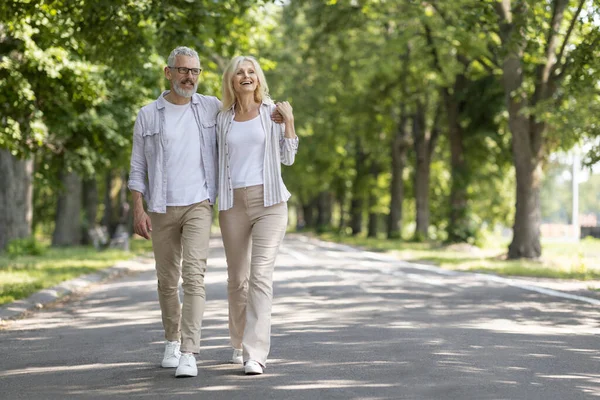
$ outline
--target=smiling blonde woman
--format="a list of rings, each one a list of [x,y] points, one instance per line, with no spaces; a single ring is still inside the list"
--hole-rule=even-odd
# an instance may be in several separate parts
[[[273,291],[273,275],[275,259],[287,227],[287,201],[291,196],[281,177],[281,164],[293,165],[298,147],[298,138],[295,133],[293,111],[288,102],[274,104],[268,94],[268,86],[263,72],[257,60],[248,56],[239,56],[231,60],[223,75],[222,90],[223,108],[217,118],[217,131],[219,170],[218,188],[219,200],[219,218],[228,267],[229,328],[233,350],[232,362],[242,364],[247,375],[263,374],[270,349],[271,315]],[[275,110],[281,115],[284,124],[278,124],[270,119]]]

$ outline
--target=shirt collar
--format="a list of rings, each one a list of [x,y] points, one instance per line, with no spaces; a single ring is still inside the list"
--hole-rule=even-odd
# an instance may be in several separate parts
[[[265,107],[269,107],[269,106],[274,104],[272,100],[270,99],[263,99],[260,106],[261,108]],[[235,108],[236,102],[235,102],[230,106],[231,107],[227,110],[235,114]]]
[[[167,100],[164,99],[164,96],[171,92],[169,91],[171,90],[166,90],[162,92],[157,100],[157,108],[159,109],[163,109]],[[199,96],[196,92],[192,97],[191,100],[192,104],[198,104],[199,102]]]

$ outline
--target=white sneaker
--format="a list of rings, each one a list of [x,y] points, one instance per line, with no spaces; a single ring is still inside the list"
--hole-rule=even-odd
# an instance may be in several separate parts
[[[181,355],[177,369],[175,375],[177,377],[193,377],[197,376],[198,371],[197,370],[196,360],[193,354],[187,353],[181,354]]]
[[[243,363],[243,350],[241,349],[235,349],[233,350],[232,361],[233,363],[242,365]]]
[[[253,360],[248,360],[250,361],[247,361],[244,368],[246,376],[247,375],[258,375],[263,373],[263,367],[257,362]]]
[[[166,341],[166,343],[163,360],[162,359],[161,366],[164,368],[174,368],[178,367],[181,354],[180,351],[180,343],[177,341]]]

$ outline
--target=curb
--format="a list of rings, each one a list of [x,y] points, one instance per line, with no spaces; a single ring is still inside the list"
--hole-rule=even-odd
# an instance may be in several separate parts
[[[27,312],[38,309],[43,309],[45,305],[52,303],[67,295],[83,289],[94,284],[132,272],[140,272],[154,267],[154,260],[138,256],[134,259],[119,261],[114,266],[75,278],[61,283],[55,286],[41,290],[24,299],[22,299],[0,306],[0,323],[18,318]]]

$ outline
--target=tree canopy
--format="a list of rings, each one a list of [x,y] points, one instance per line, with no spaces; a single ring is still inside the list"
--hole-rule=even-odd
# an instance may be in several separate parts
[[[589,166],[600,160],[598,114],[600,110],[598,74],[599,67],[600,8],[597,0],[497,1],[462,0],[451,2],[378,0],[244,1],[182,0],[170,1],[6,0],[0,8],[0,147],[16,158],[35,159],[36,215],[48,220],[65,170],[110,186],[101,176],[121,176],[128,167],[132,125],[139,107],[157,97],[166,86],[161,71],[169,51],[181,44],[197,49],[204,69],[199,91],[220,96],[220,75],[230,57],[240,54],[256,55],[266,72],[273,98],[292,102],[302,147],[292,168],[284,168],[284,180],[294,195],[292,201],[303,224],[318,229],[335,229],[343,233],[378,235],[386,223],[388,237],[475,242],[496,225],[513,226],[514,236],[510,254],[515,257],[539,257],[539,215],[548,208],[540,202],[541,184],[549,155],[586,142],[596,143],[584,160]]]

